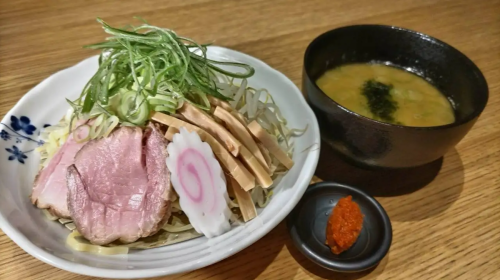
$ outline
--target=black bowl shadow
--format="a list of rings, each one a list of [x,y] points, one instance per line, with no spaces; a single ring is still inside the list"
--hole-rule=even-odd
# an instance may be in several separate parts
[[[371,277],[375,278],[383,272],[387,263],[389,258],[389,253],[375,266],[369,269],[359,272],[337,272],[329,270],[320,266],[316,264],[300,253],[294,245],[292,239],[288,238],[285,243],[288,250],[297,263],[303,268],[305,273],[309,275],[312,278],[319,277],[325,279],[355,280],[369,275]]]
[[[454,148],[444,156],[442,167],[438,175],[429,183],[425,187],[420,189],[409,195],[403,197],[398,201],[388,199],[387,204],[392,204],[396,206],[387,205],[386,210],[392,221],[415,221],[424,220],[438,215],[442,213],[452,206],[459,198],[463,188],[464,182],[464,168],[460,156]]]
[[[184,274],[180,274],[168,279],[192,279],[196,278],[203,279],[213,278],[220,279],[255,279],[272,263],[284,246],[285,239],[289,239],[288,235],[284,236],[287,231],[285,223],[281,223],[272,230],[272,231],[252,245],[240,252],[230,257],[210,266]]]
[[[322,141],[320,157],[315,175],[325,181],[332,181],[354,186],[361,189],[369,194],[373,196],[396,196],[411,193],[427,185],[437,176],[442,165],[443,159],[441,158],[435,161],[425,165],[411,168],[397,169],[386,169],[363,167],[353,163],[337,152],[327,144]]]
[[[391,220],[396,221],[423,220],[436,215],[446,210],[459,198],[464,182],[464,170],[462,162],[456,149],[452,149],[442,158],[430,163],[416,167],[400,169],[378,169],[362,167],[351,163],[325,143],[322,144],[319,162],[315,175],[325,181],[333,181],[344,184],[351,185],[363,190],[373,196],[382,197],[381,201]],[[390,199],[384,200],[384,197],[401,196],[405,195],[404,202],[393,202],[408,205],[404,207],[392,207],[384,202],[392,203]]]

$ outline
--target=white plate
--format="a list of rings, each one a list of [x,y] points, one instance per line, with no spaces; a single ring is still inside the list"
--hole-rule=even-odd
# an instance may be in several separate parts
[[[217,238],[209,239],[203,237],[177,244],[154,249],[133,251],[129,255],[115,256],[103,256],[73,251],[64,246],[68,231],[58,223],[47,220],[41,211],[31,204],[29,197],[40,157],[33,149],[38,146],[38,133],[45,124],[55,124],[65,113],[68,107],[64,97],[72,99],[77,97],[86,83],[96,70],[98,66],[96,57],[89,58],[72,67],[56,73],[28,92],[3,119],[0,125],[0,227],[14,242],[31,255],[53,266],[75,273],[101,277],[124,278],[152,277],[186,272],[210,265],[228,257],[251,245],[270,231],[286,217],[302,196],[312,177],[318,163],[320,138],[317,121],[298,88],[285,76],[256,58],[231,50],[219,47],[210,47],[208,54],[212,59],[240,61],[255,67],[256,74],[249,79],[249,85],[258,88],[267,88],[287,119],[290,127],[303,128],[308,125],[307,133],[295,139],[294,166],[279,183],[268,206],[260,211],[258,218],[241,226],[233,227],[231,231]]]

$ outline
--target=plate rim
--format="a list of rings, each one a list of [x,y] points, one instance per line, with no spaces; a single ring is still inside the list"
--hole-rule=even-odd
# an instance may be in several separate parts
[[[125,270],[112,269],[108,268],[100,268],[69,261],[47,252],[30,241],[27,237],[22,234],[0,213],[0,227],[7,236],[22,249],[35,258],[48,264],[63,270],[78,274],[96,277],[101,277],[123,279],[163,276],[189,272],[217,263],[235,254],[252,245],[267,234],[286,218],[302,197],[306,190],[314,174],[319,160],[320,142],[319,126],[316,117],[314,113],[307,103],[301,91],[287,76],[256,57],[228,48],[217,46],[210,46],[209,48],[215,51],[232,53],[238,56],[252,61],[253,63],[269,70],[281,78],[283,82],[288,83],[295,89],[294,94],[298,95],[299,101],[310,116],[313,116],[313,123],[309,123],[309,129],[314,133],[313,137],[318,139],[318,149],[311,149],[307,155],[306,161],[312,160],[312,164],[310,170],[301,171],[295,185],[304,185],[295,198],[282,207],[280,211],[276,213],[277,219],[272,220],[251,235],[245,242],[240,242],[235,244],[232,251],[221,253],[215,253],[201,259],[193,265],[188,267],[176,266],[176,269],[160,268]],[[39,94],[39,90],[56,77],[60,75],[64,72],[73,70],[90,60],[95,59],[96,56],[91,56],[69,67],[56,72],[43,80],[21,97],[19,101],[8,111],[2,119],[4,123],[10,115],[34,95]]]

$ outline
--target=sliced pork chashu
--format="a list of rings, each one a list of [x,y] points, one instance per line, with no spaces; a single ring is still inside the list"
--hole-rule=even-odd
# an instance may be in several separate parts
[[[67,194],[66,175],[67,167],[73,164],[75,155],[86,143],[77,143],[73,138],[72,134],[70,134],[67,140],[50,160],[47,166],[41,170],[39,172],[35,179],[33,190],[31,196],[32,203],[39,208],[46,209],[53,215],[62,218],[70,218],[70,215],[67,204]]]
[[[107,244],[116,240],[127,243],[135,241],[140,238],[152,235],[160,229],[169,217],[171,209],[169,173],[166,164],[166,149],[167,143],[162,134],[151,125],[144,132],[138,127],[123,127],[119,128],[106,138],[91,141],[83,147],[76,156],[74,165],[70,166],[67,171],[68,197],[69,210],[78,231],[92,243],[100,245]]]

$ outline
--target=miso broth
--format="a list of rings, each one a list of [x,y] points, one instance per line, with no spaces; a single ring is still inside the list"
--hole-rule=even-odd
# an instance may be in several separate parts
[[[361,115],[380,121],[408,126],[426,127],[443,125],[452,123],[456,120],[453,109],[447,98],[428,82],[415,74],[393,67],[380,64],[349,64],[329,70],[320,77],[316,82],[319,88],[335,101],[344,107]]]

